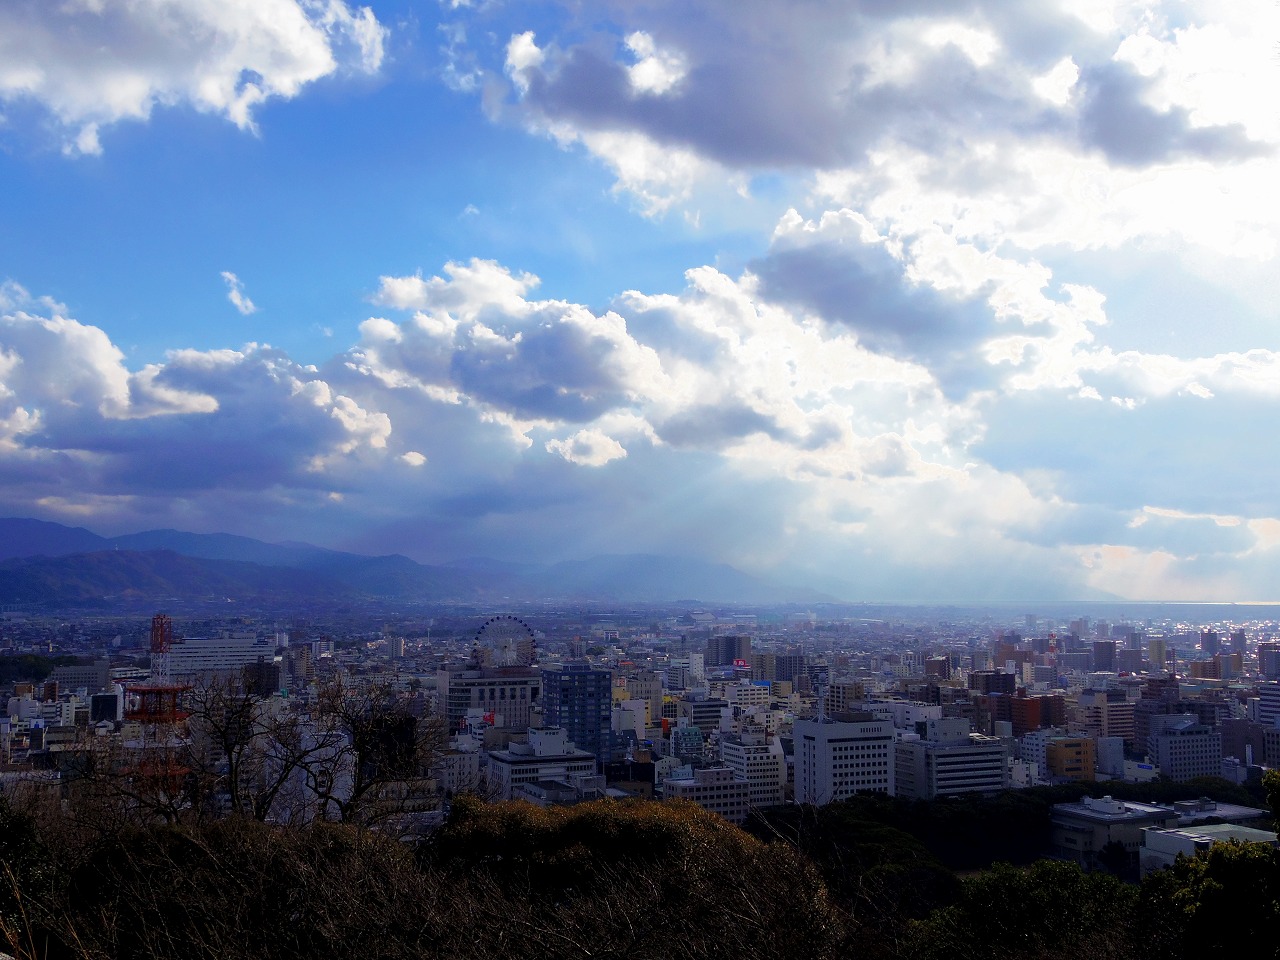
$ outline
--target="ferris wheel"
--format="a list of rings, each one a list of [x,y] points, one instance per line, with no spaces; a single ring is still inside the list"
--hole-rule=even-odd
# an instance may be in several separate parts
[[[533,663],[536,648],[534,631],[520,618],[509,615],[499,615],[487,619],[476,632],[475,643],[478,648],[487,652],[496,666],[527,666]]]

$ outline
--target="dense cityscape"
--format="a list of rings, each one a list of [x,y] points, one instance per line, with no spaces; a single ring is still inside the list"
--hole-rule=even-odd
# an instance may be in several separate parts
[[[973,608],[856,610],[559,608],[546,602],[516,615],[448,609],[325,617],[82,618],[4,614],[0,656],[29,673],[6,681],[7,711],[0,723],[4,793],[74,791],[88,755],[111,756],[111,777],[138,779],[146,755],[163,753],[189,780],[183,785],[153,782],[155,809],[177,817],[185,803],[289,824],[321,817],[394,819],[395,830],[429,831],[459,793],[552,806],[605,797],[685,798],[740,825],[752,810],[790,802],[820,806],[866,792],[921,800],[1070,782],[1187,783],[1214,777],[1243,787],[1280,760],[1280,624],[1267,608],[1185,608],[1135,621],[1083,616],[1062,619]],[[1236,823],[1220,835],[1257,838],[1248,825],[1270,818],[1267,810],[1212,805],[1194,809],[1133,804],[1057,811],[1053,854],[1094,869],[1107,842],[1123,842],[1126,874],[1196,849],[1204,833],[1182,829],[1209,820]],[[362,810],[351,804],[353,750],[365,747],[329,700],[335,693],[413,722],[399,731],[407,751],[398,770],[381,770]],[[228,742],[218,720],[235,713],[241,742]],[[279,731],[287,722],[297,756],[285,757]],[[1086,836],[1080,823],[1124,823]]]
[[[14,879],[13,895],[0,894],[0,927],[14,956],[158,958],[197,949],[211,956],[246,935],[262,939],[261,956],[294,957],[317,937],[342,943],[378,936],[387,956],[497,956],[514,935],[532,955],[722,956],[753,941],[798,957],[979,955],[993,946],[1012,956],[1187,956],[1214,937],[1238,944],[1272,921],[1274,906],[1236,907],[1262,897],[1278,850],[1270,769],[1280,767],[1280,619],[1269,605],[1102,604],[762,607],[597,604],[539,599],[494,612],[465,603],[346,607],[306,616],[267,604],[229,616],[222,602],[173,600],[170,613],[5,610],[0,628],[5,714],[0,720],[0,855]],[[307,896],[309,921],[275,934],[242,905]],[[690,914],[680,951],[649,940],[633,911]],[[976,918],[1022,899],[1018,920],[994,932]],[[1202,905],[1170,927],[1163,906],[1179,897]],[[750,889],[758,905],[745,922],[733,904]],[[392,874],[402,889],[394,901],[378,900]],[[810,914],[770,886],[793,888]],[[321,874],[308,865],[325,849]]]
[[[1275,0],[810,0],[799,4],[713,0],[0,0],[0,708],[0,960],[507,960],[1195,960],[1280,955],[1280,501],[1271,435],[1280,409],[1280,3]]]

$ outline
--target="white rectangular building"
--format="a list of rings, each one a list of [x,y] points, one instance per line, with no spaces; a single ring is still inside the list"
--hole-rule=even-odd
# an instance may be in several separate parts
[[[968,720],[952,718],[926,722],[926,738],[900,741],[895,745],[896,795],[916,799],[926,799],[970,793],[993,793],[1010,787],[1007,743],[1000,739],[970,732]]]
[[[1152,737],[1154,750],[1152,758],[1162,775],[1176,782],[1185,782],[1194,778],[1218,776],[1221,772],[1222,750],[1222,736],[1217,729],[1197,722],[1194,717],[1188,717],[1180,722],[1166,726]]]
[[[596,757],[572,745],[564,728],[539,728],[529,728],[527,744],[512,743],[507,750],[489,752],[487,762],[487,786],[497,799],[508,800],[512,798],[514,787],[543,780],[558,780],[581,774],[592,775],[596,774]]]
[[[779,738],[756,733],[723,735],[720,740],[720,760],[739,778],[749,783],[748,801],[752,807],[764,807],[781,804],[785,799],[786,771],[785,755]]]
[[[1257,721],[1267,726],[1276,726],[1280,718],[1280,683],[1274,682],[1265,682],[1258,685],[1258,695]]]
[[[683,799],[692,801],[710,812],[718,814],[733,823],[740,824],[745,820],[749,809],[750,784],[744,779],[738,778],[728,766],[693,769],[691,777],[664,780],[662,787],[664,799]]]
[[[835,720],[831,719],[797,720],[793,725],[795,777],[795,799],[797,803],[821,805],[844,799],[862,791],[893,795],[895,791],[894,732],[891,720],[876,719],[869,714],[850,714],[849,719]]]
[[[269,663],[274,662],[276,643],[274,636],[261,638],[251,634],[196,638],[183,638],[174,640],[167,655],[170,675],[174,678],[188,678],[226,676],[234,675],[260,660]]]

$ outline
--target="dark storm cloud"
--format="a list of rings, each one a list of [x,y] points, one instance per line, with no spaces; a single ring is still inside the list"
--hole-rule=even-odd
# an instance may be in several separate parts
[[[1085,98],[1080,117],[1081,138],[1085,145],[1102,150],[1111,162],[1127,166],[1144,166],[1186,157],[1217,161],[1245,159],[1271,152],[1265,146],[1250,140],[1241,125],[1193,127],[1187,109],[1175,107],[1165,112],[1155,111],[1142,100],[1151,83],[1124,64],[1110,63],[1084,70],[1080,81]]]
[[[976,298],[958,302],[924,286],[912,284],[903,274],[903,265],[878,246],[831,243],[778,251],[749,265],[762,282],[761,294],[767,299],[798,305],[844,325],[856,332],[861,343],[874,350],[914,358],[961,347],[968,347],[992,334],[994,327],[989,308]]]
[[[853,331],[862,345],[875,352],[919,363],[930,369],[948,396],[955,398],[991,385],[995,372],[974,350],[997,332],[998,327],[983,297],[954,298],[906,278],[902,264],[880,246],[844,239],[776,250],[749,265],[760,281],[763,298],[800,308]]]
[[[1113,166],[1140,168],[1186,158],[1232,163],[1270,152],[1237,124],[1197,127],[1184,107],[1155,111],[1144,96],[1150,82],[1115,60],[1118,31],[1092,28],[1082,18],[1027,0],[960,3],[803,2],[799,11],[787,4],[620,3],[593,5],[590,19],[570,14],[574,29],[535,39],[544,54],[537,63],[522,61],[518,72],[519,102],[513,106],[532,125],[563,139],[576,136],[615,169],[621,185],[650,200],[645,175],[628,166],[627,147],[593,135],[639,135],[660,146],[691,153],[737,172],[858,169],[879,151],[907,148],[939,161],[918,172],[922,182],[985,195],[1001,195],[1009,165],[975,158],[975,143],[1013,151],[1031,144],[1053,145],[1080,155],[1101,152]],[[628,72],[649,48],[650,37],[662,69],[682,77],[657,93],[633,87]],[[983,384],[979,368],[958,361],[946,376],[950,396]],[[1066,63],[1079,72],[1078,86],[1069,90],[1070,72],[1055,75],[1056,91],[1038,83]],[[658,186],[667,203],[684,199],[680,191]],[[631,46],[631,31],[646,33],[643,51]]]
[[[30,437],[29,444],[94,453],[95,489],[112,493],[181,495],[221,489],[258,490],[281,484],[331,490],[334,480],[305,468],[312,457],[342,440],[342,429],[332,418],[271,403],[251,408],[230,403],[215,413],[184,415],[143,420],[99,422],[83,432],[65,431],[56,435]]]
[[[717,406],[691,407],[654,425],[662,440],[679,447],[715,447],[725,445],[755,434],[763,434],[775,439],[788,438],[788,433],[771,418],[747,407],[721,405]]]
[[[625,66],[594,47],[574,47],[552,71],[531,71],[524,106],[552,120],[567,120],[585,129],[637,129],[660,142],[688,147],[730,166],[837,166],[852,161],[888,130],[919,147],[938,150],[972,127],[1031,128],[1044,124],[1042,105],[1026,103],[999,78],[979,69],[955,47],[945,46],[929,54],[906,83],[868,83],[869,67],[854,62],[833,70],[840,58],[832,51],[798,51],[787,47],[750,50],[750,56],[736,56],[740,51],[711,50],[718,59],[694,65],[671,96],[637,96],[631,91]]]
[[[332,490],[334,481],[316,468],[326,459],[366,445],[381,446],[390,430],[387,418],[334,391],[314,373],[267,347],[201,354],[178,350],[165,365],[130,374],[123,366],[121,354],[99,329],[68,320],[16,314],[0,318],[0,352],[5,354],[8,373],[0,376],[0,391],[12,394],[0,413],[19,425],[11,437],[12,453],[2,458],[6,471],[45,470],[49,489],[72,485],[83,494],[114,496],[177,495],[214,490],[261,490],[279,486]],[[10,476],[9,483],[23,484],[22,476]]]
[[[573,323],[552,322],[524,328],[519,340],[491,348],[475,348],[457,351],[451,359],[451,374],[455,383],[470,395],[526,417],[550,418],[570,422],[586,422],[625,402],[626,396],[621,379],[610,365],[619,346],[616,341],[594,334]]]
[[[1048,136],[1103,150],[1117,162],[1136,166],[1180,155],[1237,158],[1258,152],[1238,127],[1191,128],[1185,110],[1157,113],[1139,100],[1145,81],[1111,60],[1115,42],[1088,29],[1079,19],[1032,2],[948,4],[934,3],[804,3],[803,16],[779,4],[653,4],[640,11],[627,4],[614,5],[616,31],[647,30],[660,49],[676,52],[685,63],[686,73],[673,89],[655,97],[633,91],[615,34],[602,33],[597,20],[582,43],[566,48],[550,48],[544,64],[524,70],[522,109],[549,122],[568,123],[581,130],[637,130],[660,143],[688,148],[731,167],[836,167],[858,163],[866,149],[886,136],[936,154],[976,136]],[[1031,81],[1068,56],[1083,64],[1089,97],[1079,118],[1072,107],[1054,107],[1034,92]],[[977,62],[952,42],[918,43],[917,35],[932,25],[959,24],[988,32],[996,46],[990,60]],[[877,35],[886,39],[881,50],[870,41]]]

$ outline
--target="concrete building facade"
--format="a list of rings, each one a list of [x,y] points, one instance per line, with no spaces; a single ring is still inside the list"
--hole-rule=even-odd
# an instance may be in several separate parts
[[[567,664],[543,670],[541,699],[544,725],[566,729],[575,746],[594,755],[601,764],[612,761],[612,695],[613,679],[610,671],[594,668],[585,664]]]
[[[1009,787],[1008,745],[1002,740],[973,732],[967,720],[953,718],[926,722],[924,738],[900,740],[895,747],[896,795],[917,799],[926,799],[970,793],[993,793]]]
[[[728,766],[693,769],[691,777],[667,779],[663,783],[663,799],[680,799],[692,801],[710,812],[716,813],[733,823],[740,824],[745,820],[749,809],[750,784],[744,779],[739,779]]]
[[[795,799],[797,803],[820,805],[847,798],[859,792],[895,794],[894,731],[890,721],[877,719],[870,713],[844,715],[839,719],[796,720],[793,726],[795,777]]]
[[[591,754],[574,746],[569,739],[568,732],[561,728],[528,728],[527,743],[512,743],[506,750],[490,751],[487,756],[487,787],[497,799],[510,800],[515,787],[544,780],[559,780],[578,775],[596,775],[596,758]]]
[[[785,755],[780,740],[775,736],[748,733],[723,736],[720,741],[720,758],[722,763],[734,772],[735,776],[749,783],[748,799],[750,806],[760,808],[779,804],[784,801],[787,775]]]

